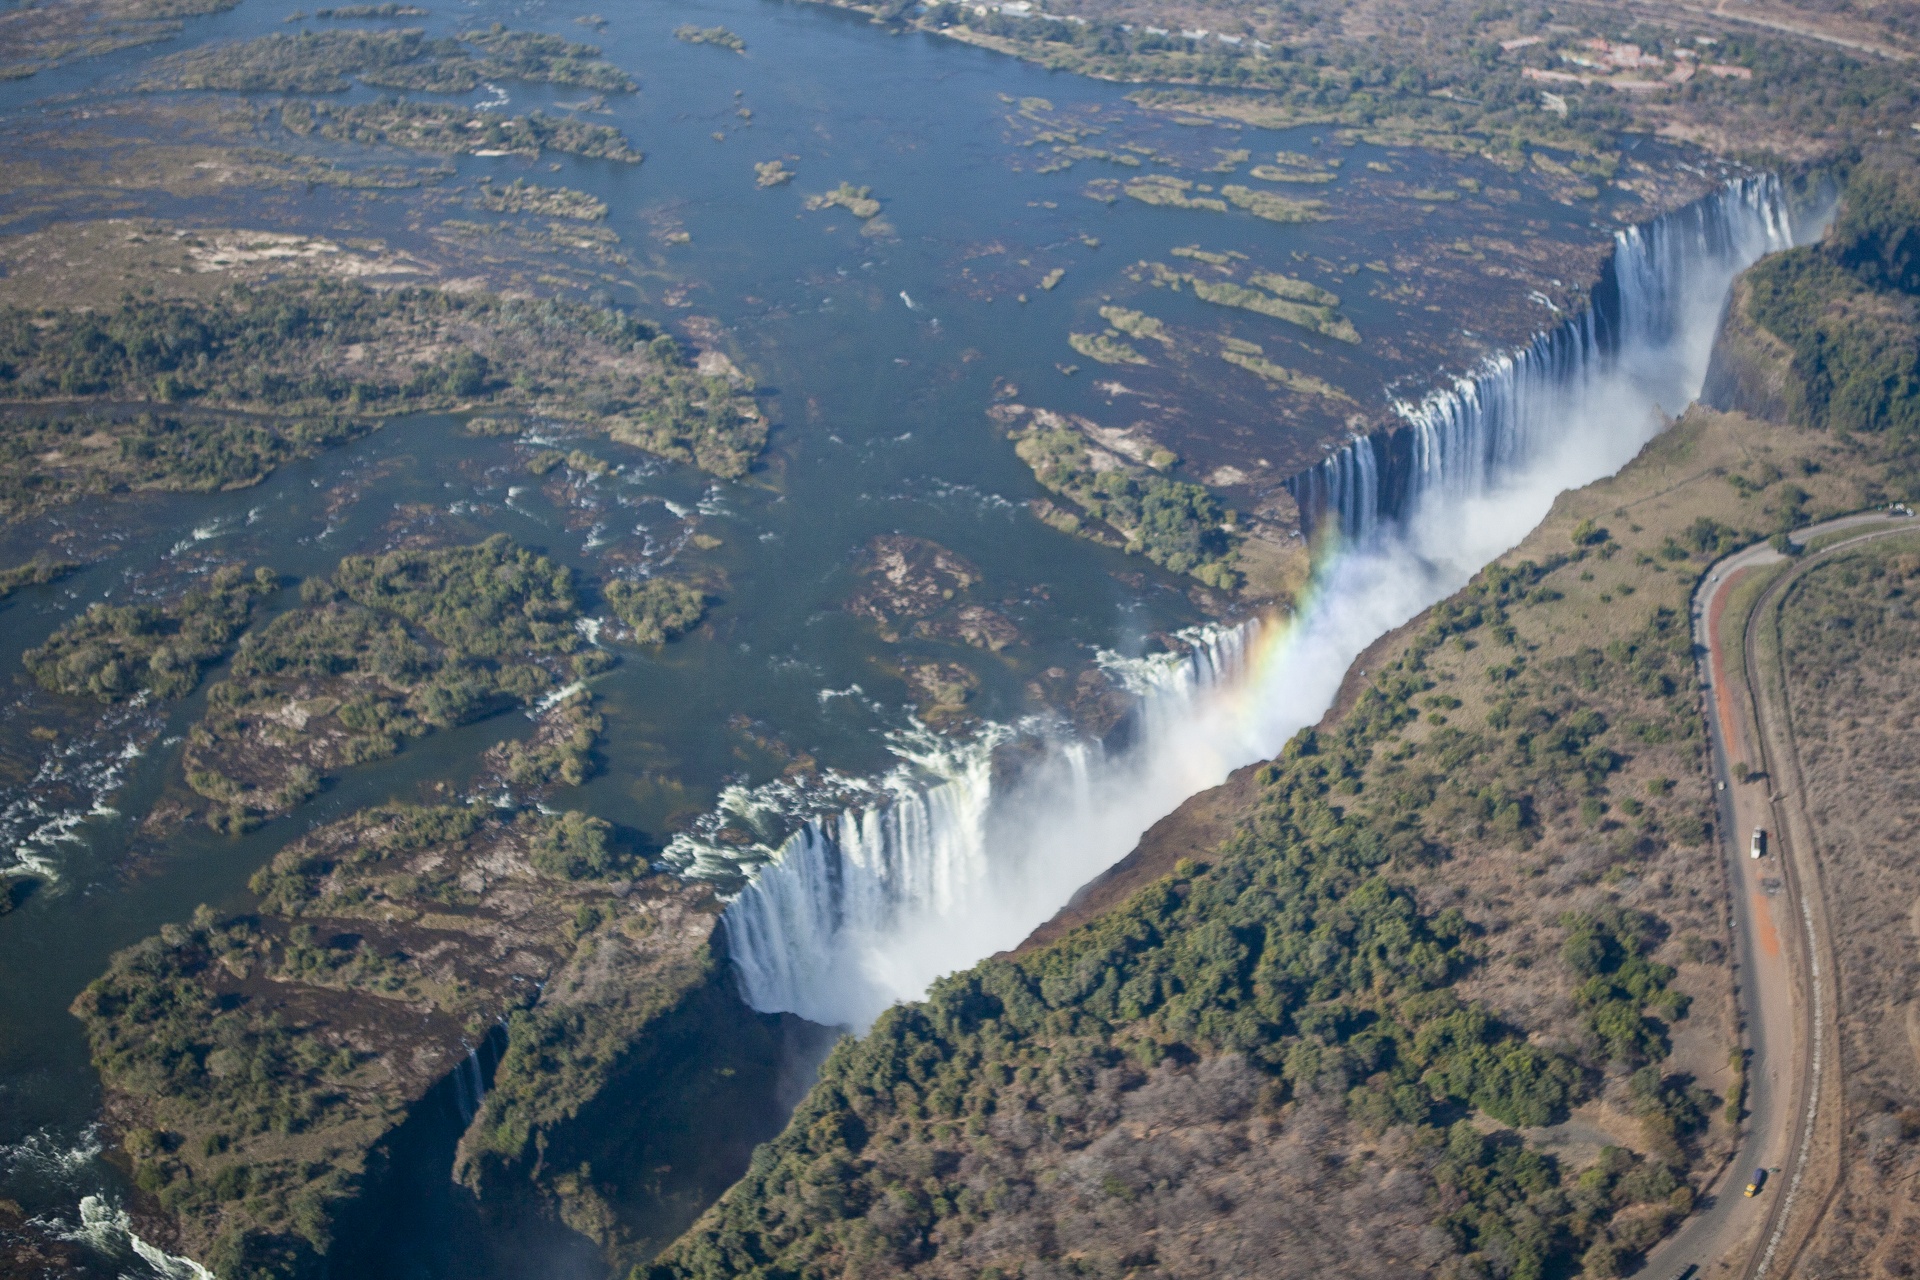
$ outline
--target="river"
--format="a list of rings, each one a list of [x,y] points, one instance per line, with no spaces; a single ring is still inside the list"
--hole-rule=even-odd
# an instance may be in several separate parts
[[[595,297],[663,321],[750,373],[776,426],[768,455],[744,482],[721,482],[604,441],[569,439],[615,468],[604,477],[530,478],[524,460],[548,441],[475,438],[446,417],[405,419],[237,493],[95,500],[0,533],[0,562],[53,544],[91,562],[79,575],[0,604],[4,666],[88,603],[168,590],[214,559],[244,559],[298,578],[407,537],[460,542],[501,530],[592,577],[676,570],[714,584],[718,603],[700,632],[654,653],[632,652],[593,688],[609,723],[598,774],[558,799],[645,834],[668,866],[749,886],[728,921],[746,997],[759,1011],[857,1027],[941,973],[1016,942],[1170,807],[1315,719],[1354,653],[1518,539],[1558,489],[1613,470],[1698,387],[1709,329],[1734,266],[1786,237],[1777,191],[1739,188],[1680,259],[1649,267],[1690,302],[1606,293],[1603,312],[1654,327],[1506,360],[1580,304],[1589,280],[1513,259],[1501,276],[1498,243],[1566,247],[1574,265],[1617,252],[1634,265],[1639,198],[1616,185],[1577,203],[1486,161],[1174,118],[1133,106],[1124,91],[815,5],[716,0],[631,6],[588,28],[583,4],[468,4],[407,21],[447,34],[495,20],[594,41],[641,85],[581,117],[619,126],[648,157],[639,167],[565,157],[457,157],[445,179],[419,194],[288,188],[223,194],[41,189],[0,195],[13,232],[92,213],[377,240],[457,274],[482,262],[463,197],[484,177],[563,184],[605,200],[626,261],[604,266]],[[126,1197],[95,1136],[100,1094],[70,1002],[113,953],[204,903],[243,908],[247,876],[297,833],[368,803],[465,783],[482,748],[529,726],[506,716],[412,743],[396,761],[350,773],[295,815],[234,840],[195,830],[154,842],[139,827],[179,786],[179,744],[199,702],[90,721],[19,680],[0,705],[3,834],[43,883],[0,928],[0,1195],[77,1231],[81,1196]],[[1012,399],[1120,427],[1138,424],[1246,510],[1286,492],[1342,513],[1352,545],[1288,622],[1193,592],[1191,581],[1040,525],[1027,505],[1044,494],[987,410]],[[1018,632],[997,650],[934,637],[891,641],[846,607],[873,539],[899,533],[949,547],[978,571],[969,596]],[[154,56],[284,29],[291,5],[249,0],[168,44],[107,55],[0,86],[0,114],[17,155],[47,126],[105,105],[145,111],[164,99],[132,88]],[[595,1264],[560,1232],[515,1241],[443,1194],[444,1133],[420,1139],[416,1232],[494,1231],[484,1257],[398,1240],[369,1252],[365,1275],[587,1274]],[[1117,183],[1151,170],[1211,184],[1241,149],[1339,160],[1324,221],[1294,224],[1110,198]],[[1362,342],[1353,346],[1153,285],[1141,267],[1190,245],[1337,290]],[[1113,304],[1147,309],[1181,331],[1254,342],[1349,397],[1315,403],[1185,347],[1142,368],[1098,369],[1066,343]],[[794,1070],[765,1072],[714,1104],[740,1108],[721,1166],[777,1126],[822,1039],[791,1018],[754,1024],[790,1049]],[[960,731],[938,735],[916,722],[901,671],[914,662],[958,663],[979,683]],[[1095,672],[1141,699],[1128,725],[1102,743],[1078,738],[1052,672]],[[1423,487],[1419,458],[1341,447],[1349,432],[1393,425],[1428,393],[1423,441],[1455,441]],[[512,82],[454,99],[515,112],[563,109],[580,91]],[[805,202],[844,181],[871,188],[884,210],[870,222]],[[723,820],[752,827],[753,856],[701,864],[702,836]],[[1501,394],[1512,418],[1552,429],[1521,449],[1485,421]],[[746,52],[673,39],[677,24],[727,25]],[[681,1221],[699,1206],[690,1184],[650,1190]],[[1145,164],[1062,157],[1060,135]],[[840,784],[783,783],[803,755]],[[762,190],[753,165],[774,158],[798,176]],[[1030,764],[1014,778],[990,747],[1018,742]],[[57,752],[33,727],[61,725]]]

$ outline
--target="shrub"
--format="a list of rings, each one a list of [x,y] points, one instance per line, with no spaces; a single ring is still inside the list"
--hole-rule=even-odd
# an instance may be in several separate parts
[[[241,566],[228,564],[215,571],[204,585],[189,590],[175,602],[164,605],[94,606],[58,629],[46,643],[22,655],[27,669],[43,687],[56,692],[114,703],[143,692],[162,698],[180,698],[197,686],[202,669],[223,655],[250,619],[257,602],[277,589],[278,577],[263,567],[249,576]]]
[[[573,811],[536,819],[528,838],[529,855],[534,867],[546,874],[568,880],[603,878],[617,867],[619,861],[610,841],[612,826],[604,820]]]
[[[604,593],[606,601],[617,617],[630,629],[634,643],[645,645],[660,644],[678,637],[698,624],[705,612],[706,596],[694,586],[669,578],[650,578],[638,583],[618,579],[608,584]]]

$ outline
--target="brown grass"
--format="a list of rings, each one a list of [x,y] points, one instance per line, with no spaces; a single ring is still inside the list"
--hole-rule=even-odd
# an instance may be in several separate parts
[[[1788,698],[1833,930],[1839,985],[1840,1072],[1844,1104],[1840,1186],[1802,1260],[1806,1274],[1894,1278],[1914,1275],[1920,1254],[1920,968],[1920,864],[1911,851],[1920,824],[1920,757],[1912,738],[1920,720],[1920,547],[1919,534],[1846,553],[1808,571],[1787,595],[1780,616]]]

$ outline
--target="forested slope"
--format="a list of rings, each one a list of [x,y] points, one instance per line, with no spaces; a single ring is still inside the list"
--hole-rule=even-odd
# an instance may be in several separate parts
[[[1695,409],[1617,477],[1568,495],[1524,544],[1402,632],[1354,700],[1256,774],[1257,794],[1223,843],[1197,843],[1170,873],[1057,941],[959,973],[836,1050],[785,1134],[757,1152],[747,1176],[651,1270],[665,1277],[800,1276],[1619,1275],[1634,1268],[1728,1157],[1741,1097],[1725,920],[1686,610],[1701,569],[1727,550],[1813,518],[1883,500],[1907,484],[1912,385],[1854,316],[1909,314],[1912,181],[1867,167],[1827,245],[1774,259],[1757,270],[1735,320],[1802,393],[1778,420]],[[1862,361],[1897,375],[1877,382],[1848,373]]]

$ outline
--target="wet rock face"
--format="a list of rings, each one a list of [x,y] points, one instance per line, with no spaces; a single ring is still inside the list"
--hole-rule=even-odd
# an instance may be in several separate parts
[[[898,642],[906,633],[921,638],[958,640],[975,647],[998,651],[1020,640],[1019,628],[1001,613],[965,597],[983,579],[980,570],[964,557],[933,541],[902,535],[883,535],[870,540],[860,551],[861,587],[844,602],[847,611],[877,623],[883,640]]]
[[[943,728],[957,728],[966,716],[966,706],[979,685],[978,677],[964,667],[953,663],[929,662],[910,665],[904,673],[905,680],[914,697],[916,708],[922,720],[931,725]]]
[[[1749,289],[1743,284],[1738,287],[1716,337],[1700,398],[1702,403],[1721,412],[1739,412],[1767,422],[1784,423],[1789,420],[1789,383],[1792,376],[1792,353],[1783,342],[1752,322],[1747,313]]]

